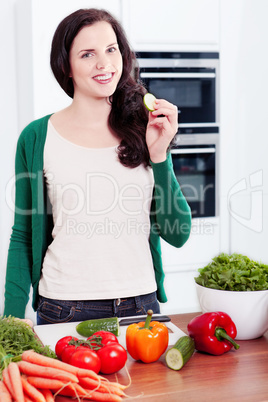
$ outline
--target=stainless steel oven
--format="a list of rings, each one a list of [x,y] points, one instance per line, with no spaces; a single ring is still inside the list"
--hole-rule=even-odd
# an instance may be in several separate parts
[[[174,170],[184,194],[191,207],[193,218],[217,217],[219,213],[219,137],[220,133],[219,116],[219,53],[181,52],[137,52],[138,65],[136,71],[137,76],[145,85],[147,90],[159,98],[165,98],[178,107],[179,119],[179,130],[175,138],[174,144],[171,148]]]
[[[171,150],[174,170],[176,176],[182,190],[191,208],[193,218],[199,218],[216,217],[219,213],[219,190],[218,186],[219,180],[219,160],[218,156],[219,144],[219,139],[217,134],[200,134],[182,135],[178,135]]]

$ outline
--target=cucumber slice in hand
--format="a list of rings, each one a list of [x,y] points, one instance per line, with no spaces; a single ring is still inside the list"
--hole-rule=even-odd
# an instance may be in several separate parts
[[[146,93],[143,98],[143,101],[147,109],[152,112],[152,111],[156,110],[155,109],[154,105],[156,98],[153,94],[149,93]]]

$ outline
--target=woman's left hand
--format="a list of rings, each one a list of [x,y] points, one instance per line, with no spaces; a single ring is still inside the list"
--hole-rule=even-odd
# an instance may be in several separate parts
[[[156,163],[163,162],[166,158],[166,152],[169,145],[171,141],[174,137],[178,130],[178,111],[176,106],[163,99],[157,99],[155,102],[155,109],[153,112],[149,112],[149,118],[147,126],[146,135],[146,140],[150,156],[151,162]]]
[[[32,329],[34,325],[32,320],[28,319],[24,319],[16,318],[19,320],[27,324],[28,324]]]

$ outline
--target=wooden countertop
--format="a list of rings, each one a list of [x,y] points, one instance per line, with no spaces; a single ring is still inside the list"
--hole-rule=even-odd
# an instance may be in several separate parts
[[[212,401],[216,402],[227,401],[268,402],[268,330],[263,337],[254,340],[244,341],[238,341],[240,347],[237,351],[233,350],[220,356],[214,356],[196,352],[184,367],[179,371],[173,371],[166,366],[164,355],[155,363],[147,364],[135,361],[129,356],[127,365],[132,381],[131,386],[125,391],[131,397],[124,400],[134,400],[150,402],[179,402],[205,402]],[[171,315],[172,322],[187,334],[187,323],[199,313],[190,313],[192,314]],[[128,384],[128,378],[126,372],[123,368],[118,374],[118,381],[123,384]],[[57,402],[71,401],[69,398],[58,397]],[[115,382],[115,375],[105,376]]]

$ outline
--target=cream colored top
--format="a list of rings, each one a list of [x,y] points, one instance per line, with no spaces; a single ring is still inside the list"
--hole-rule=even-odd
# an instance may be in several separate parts
[[[51,122],[49,121],[44,153],[44,173],[54,220],[53,239],[45,255],[39,287],[40,296],[64,300],[83,300],[106,299],[135,296],[156,291],[156,284],[152,259],[149,244],[150,220],[149,216],[154,182],[152,170],[141,165],[136,168],[126,168],[119,161],[117,155],[117,147],[99,148],[88,148],[77,145],[67,140],[57,133]]]

